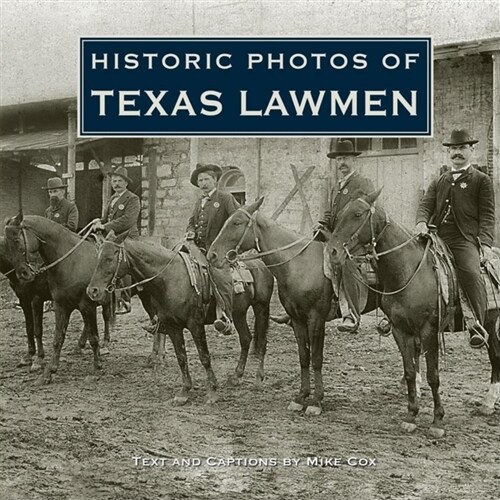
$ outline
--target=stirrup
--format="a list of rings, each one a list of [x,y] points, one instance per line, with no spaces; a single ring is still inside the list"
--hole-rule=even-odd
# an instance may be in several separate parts
[[[359,321],[357,322],[353,319],[353,324],[345,324],[343,323],[338,326],[337,329],[340,332],[356,333],[358,331],[359,325]]]
[[[229,321],[225,321],[219,318],[214,321],[213,325],[216,330],[220,333],[224,334],[225,335],[231,335],[233,332],[232,323]]]
[[[392,332],[392,326],[390,322],[387,317],[383,317],[379,322],[376,327],[377,332],[378,332],[380,336],[386,337],[390,336]]]
[[[471,348],[475,349],[479,349],[483,347],[488,347],[489,334],[479,322],[468,328],[470,335],[469,344]]]

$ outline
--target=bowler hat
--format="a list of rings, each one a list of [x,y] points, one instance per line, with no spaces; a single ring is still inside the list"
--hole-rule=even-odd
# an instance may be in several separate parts
[[[42,187],[42,189],[47,190],[63,188],[67,188],[67,185],[63,183],[61,178],[57,177],[52,177],[54,178],[49,178],[47,181],[47,187]]]
[[[469,132],[465,129],[459,129],[457,130],[452,130],[450,138],[448,141],[441,143],[445,146],[455,146],[467,144],[473,145],[480,141],[472,138]]]
[[[336,144],[336,149],[328,153],[327,157],[331,158],[335,158],[339,156],[359,156],[362,152],[355,151],[352,142],[348,140],[339,140]]]
[[[197,164],[195,170],[191,173],[190,181],[194,186],[198,187],[198,175],[205,172],[214,174],[217,181],[221,177],[222,171],[220,167],[216,165],[210,164]]]
[[[126,180],[127,183],[132,183],[132,180],[128,177],[126,168],[122,166],[120,166],[111,171],[109,175],[112,176],[114,175],[119,176]]]

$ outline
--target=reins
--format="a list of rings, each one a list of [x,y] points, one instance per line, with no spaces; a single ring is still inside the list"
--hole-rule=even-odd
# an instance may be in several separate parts
[[[370,222],[371,240],[371,255],[376,261],[381,257],[401,249],[416,239],[418,235],[411,236],[411,237],[395,247],[380,253],[376,252],[376,246],[384,232],[391,223],[386,218],[384,226],[376,238],[372,218],[375,211],[375,206],[362,198],[357,199],[369,206],[366,211],[367,215],[361,223],[357,230],[351,235],[348,242],[344,242],[342,245],[349,259],[353,261],[356,257],[349,252],[349,242],[356,241],[358,236],[368,221]],[[395,295],[405,290],[412,282],[422,267],[426,259],[431,242],[432,240],[428,239],[421,259],[415,271],[404,286],[396,290],[389,292],[380,291],[372,287],[362,279],[352,272],[351,275],[357,281],[372,291],[380,295],[388,296]]]
[[[131,285],[123,287],[116,288],[116,281],[118,281],[118,275],[120,266],[122,262],[127,262],[127,253],[123,243],[119,244],[109,240],[104,240],[103,244],[111,244],[119,248],[119,254],[116,268],[113,277],[111,281],[106,288],[107,293],[111,293],[114,291],[122,291],[131,289],[135,287],[140,286],[153,280],[160,276],[170,265],[174,260],[179,253],[183,245],[176,245],[178,247],[171,258],[167,263],[162,269],[152,276],[144,279]]]
[[[319,232],[317,231],[310,237],[304,236],[288,244],[281,247],[262,252],[260,248],[259,241],[256,231],[256,222],[257,212],[255,212],[251,215],[248,211],[243,208],[239,208],[238,210],[245,214],[249,219],[244,231],[238,243],[235,248],[228,251],[225,257],[229,264],[233,264],[239,261],[249,261],[254,260],[290,249],[291,248],[306,240],[305,245],[296,253],[291,257],[281,262],[270,264],[263,264],[268,268],[286,264],[302,253],[314,240]],[[257,253],[252,253],[251,255],[241,256],[239,252],[245,238],[250,228],[253,228],[255,246],[258,251]]]

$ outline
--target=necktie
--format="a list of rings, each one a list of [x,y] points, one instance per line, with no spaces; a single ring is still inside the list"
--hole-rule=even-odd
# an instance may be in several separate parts
[[[204,207],[210,198],[210,196],[208,195],[203,195],[201,200],[201,204],[202,208]]]

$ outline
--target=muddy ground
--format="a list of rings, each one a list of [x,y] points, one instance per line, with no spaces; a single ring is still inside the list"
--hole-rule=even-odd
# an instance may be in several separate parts
[[[393,338],[379,338],[374,330],[375,316],[365,317],[359,335],[336,334],[332,323],[328,324],[324,366],[325,396],[323,412],[318,418],[287,412],[287,406],[299,383],[298,355],[292,330],[288,326],[274,325],[270,328],[265,382],[260,388],[254,382],[256,359],[251,357],[243,380],[238,387],[228,387],[225,381],[235,366],[239,350],[237,336],[223,337],[208,328],[208,340],[214,368],[220,384],[218,403],[206,405],[205,375],[190,337],[186,335],[188,354],[195,388],[186,407],[173,407],[172,400],[181,383],[180,372],[168,339],[165,366],[156,371],[145,367],[152,343],[141,328],[147,317],[136,301],[131,314],[118,317],[110,355],[103,357],[103,373],[98,377],[89,376],[93,362],[90,349],[81,356],[72,355],[82,323],[77,312],[72,317],[59,370],[50,386],[34,387],[35,375],[16,365],[26,349],[22,312],[12,307],[14,297],[2,287],[0,318],[1,342],[0,498],[12,500],[43,499],[271,499],[498,499],[500,495],[500,407],[489,417],[481,416],[477,409],[489,386],[489,365],[486,352],[470,351],[463,334],[447,335],[447,353],[441,376],[447,435],[440,441],[429,439],[425,433],[432,419],[432,400],[430,391],[424,382],[417,431],[408,436],[399,427],[406,410],[406,396],[400,391],[401,361]],[[53,312],[44,316],[46,352],[51,353]],[[281,306],[274,300],[272,310],[279,311]],[[240,464],[229,464],[230,460],[241,460]]]

